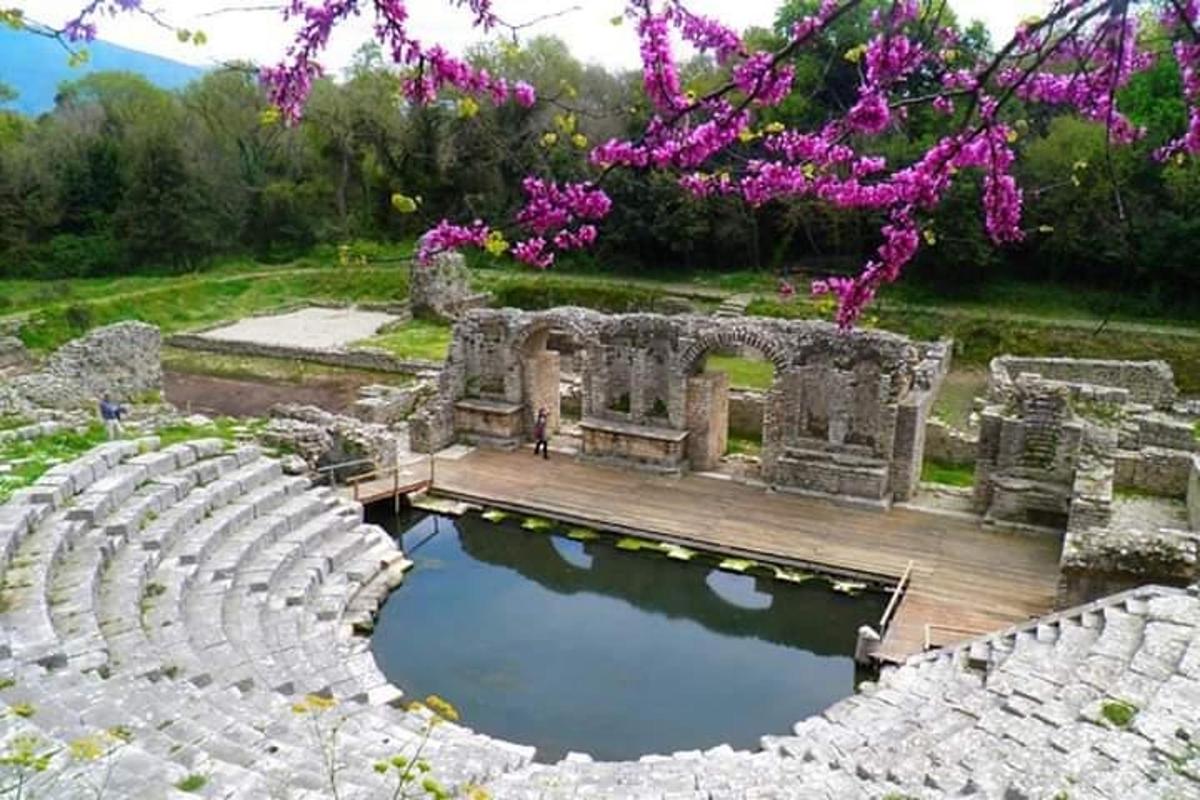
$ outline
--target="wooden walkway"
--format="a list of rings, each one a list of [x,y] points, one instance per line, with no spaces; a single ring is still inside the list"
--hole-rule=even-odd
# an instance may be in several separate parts
[[[730,481],[698,476],[671,478],[583,464],[567,458],[535,459],[527,449],[514,453],[477,450],[458,458],[438,457],[433,492],[476,503],[549,517],[606,530],[639,534],[705,549],[895,585],[910,559],[914,562],[909,584],[877,657],[894,662],[923,649],[929,634],[937,646],[1004,627],[1053,610],[1061,539],[991,531],[968,519],[899,508],[886,512],[844,506],[784,493],[771,493]]]
[[[370,472],[347,481],[341,488],[346,497],[366,505],[392,499],[427,490],[429,486],[429,469],[427,461],[422,460]]]

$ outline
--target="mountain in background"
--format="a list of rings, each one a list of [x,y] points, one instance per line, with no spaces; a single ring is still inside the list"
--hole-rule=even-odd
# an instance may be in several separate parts
[[[0,82],[9,85],[20,94],[15,102],[0,107],[34,115],[52,110],[60,83],[78,79],[92,72],[105,71],[122,71],[140,74],[152,83],[165,89],[180,88],[203,74],[204,69],[97,40],[87,45],[90,58],[87,64],[73,68],[68,63],[68,54],[60,44],[50,39],[0,25]]]

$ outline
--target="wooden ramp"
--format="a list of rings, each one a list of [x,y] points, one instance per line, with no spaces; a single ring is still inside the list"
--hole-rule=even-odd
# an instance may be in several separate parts
[[[734,482],[695,475],[673,478],[583,464],[567,458],[536,459],[528,449],[512,453],[478,450],[456,458],[438,457],[433,492],[470,502],[551,517],[604,530],[634,533],[710,550],[891,585],[897,584],[911,559],[913,565],[909,582],[877,657],[894,662],[924,649],[928,637],[936,647],[1044,614],[1053,610],[1062,538],[986,531],[977,521],[907,509],[883,512],[757,489]]]

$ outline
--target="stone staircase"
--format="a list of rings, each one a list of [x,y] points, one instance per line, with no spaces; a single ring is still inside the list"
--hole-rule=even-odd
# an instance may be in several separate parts
[[[730,296],[723,300],[716,310],[713,312],[713,316],[721,318],[731,318],[744,316],[748,305],[754,300],[753,295],[747,294],[736,294]]]
[[[328,729],[338,720],[335,766],[340,798],[391,797],[387,782],[371,768],[375,761],[413,753],[423,736],[426,717],[400,708],[400,694],[380,673],[365,641],[350,634],[355,625],[367,625],[407,564],[391,538],[376,526],[362,524],[362,508],[283,472],[251,446],[229,449],[217,439],[160,448],[154,438],[103,445],[78,461],[55,468],[0,509],[0,632],[0,754],[17,747],[23,736],[36,738],[40,752],[67,751],[82,741],[121,742],[103,764],[60,756],[29,787],[37,797],[91,796],[84,790],[102,774],[107,798],[331,797]],[[478,783],[528,763],[533,751],[447,724],[436,727],[423,750],[448,788]],[[337,705],[320,718],[291,710],[310,693],[336,699]],[[189,776],[203,776],[203,785],[186,793],[176,787]]]

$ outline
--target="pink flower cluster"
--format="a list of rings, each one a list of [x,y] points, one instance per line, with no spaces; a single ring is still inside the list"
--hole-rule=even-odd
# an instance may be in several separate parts
[[[77,42],[81,41],[90,42],[94,40],[97,34],[97,28],[92,19],[99,16],[114,16],[120,13],[142,10],[142,0],[92,0],[80,9],[79,13],[65,24],[62,31],[64,36],[71,41]]]
[[[394,61],[410,68],[413,72],[404,82],[405,95],[415,103],[431,103],[445,89],[452,88],[467,94],[486,97],[498,105],[513,99],[526,109],[536,103],[536,92],[530,84],[522,82],[511,88],[506,80],[453,55],[439,45],[428,47],[409,33],[408,23],[409,15],[406,0],[371,0],[375,15],[374,29],[377,40],[387,46]],[[364,0],[290,0],[284,10],[284,19],[301,18],[302,23],[283,63],[262,70],[261,78],[275,104],[289,120],[299,119],[314,80],[324,73],[316,58],[326,47],[333,28],[348,17],[360,14]],[[497,22],[489,0],[470,0],[466,4],[472,12],[475,26],[487,30]]]
[[[571,183],[561,186],[551,181],[528,177],[521,184],[528,199],[516,218],[517,222],[535,235],[513,246],[513,255],[519,261],[543,269],[553,265],[555,254],[550,245],[557,251],[566,251],[586,248],[595,243],[599,232],[594,223],[603,219],[611,212],[612,201],[604,191],[589,183]]]
[[[434,228],[426,232],[420,239],[417,254],[417,262],[427,265],[435,255],[444,252],[457,250],[467,246],[483,248],[492,230],[479,219],[468,225],[456,225],[444,219]]]

